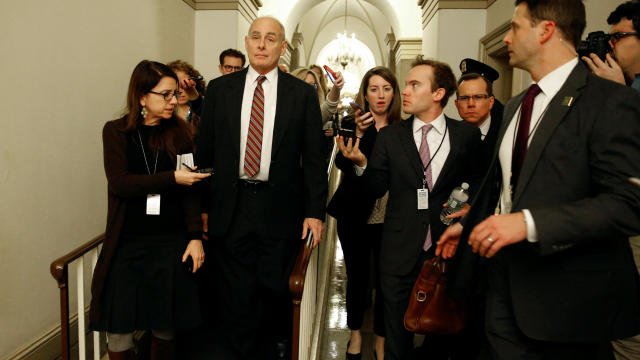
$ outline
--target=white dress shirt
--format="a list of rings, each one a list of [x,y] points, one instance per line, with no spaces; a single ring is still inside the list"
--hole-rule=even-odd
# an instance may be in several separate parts
[[[450,150],[449,131],[445,130],[447,127],[445,116],[442,112],[437,118],[430,123],[433,127],[427,134],[427,141],[431,158],[432,183],[435,187],[436,182],[446,160]],[[422,140],[422,127],[427,124],[416,117],[413,123],[413,135],[418,153]]]
[[[445,117],[442,112],[436,119],[431,122],[433,127],[427,134],[427,144],[428,142],[431,157],[432,183],[435,187],[436,182],[450,151],[449,131],[446,130],[447,126]],[[425,123],[415,116],[413,123],[412,131],[415,144],[418,152],[422,141],[422,127],[426,125]],[[357,176],[361,176],[366,168],[366,164],[364,167],[360,167],[354,164],[354,169]]]
[[[246,179],[262,181],[268,181],[270,163],[277,98],[278,71],[277,67],[265,74],[266,79],[262,84],[264,95],[264,107],[263,132],[261,150],[260,170],[253,178],[249,178],[244,169],[244,163],[247,137],[253,99],[259,73],[249,66],[246,78],[242,101],[241,113],[240,136],[240,153],[239,176],[242,179]]]
[[[578,63],[578,58],[576,57],[549,73],[538,82],[538,85],[542,91],[535,97],[532,113],[529,132],[528,145],[529,146],[534,136],[539,123],[547,109],[550,102],[566,81],[570,74]],[[504,214],[511,212],[512,207],[512,203],[510,187],[510,180],[512,156],[513,147],[515,143],[516,124],[520,115],[520,106],[511,120],[508,126],[499,148],[499,159],[502,170],[502,191],[500,201],[500,212]],[[537,242],[537,233],[533,217],[528,209],[523,210],[527,227],[527,239],[531,242]]]
[[[484,140],[488,133],[490,128],[491,120],[491,115],[489,114],[486,120],[480,125],[479,129],[481,133],[481,140]]]

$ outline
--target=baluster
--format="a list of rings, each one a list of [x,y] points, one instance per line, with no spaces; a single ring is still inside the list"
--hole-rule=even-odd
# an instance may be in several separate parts
[[[77,302],[78,334],[78,342],[79,360],[86,360],[85,328],[84,295],[84,259],[82,256],[77,259],[76,269],[77,271]]]

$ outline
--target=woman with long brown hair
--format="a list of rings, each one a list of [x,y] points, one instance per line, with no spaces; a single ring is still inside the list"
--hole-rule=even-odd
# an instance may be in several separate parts
[[[90,318],[92,330],[107,332],[109,355],[111,359],[134,359],[132,336],[135,329],[152,331],[151,359],[173,359],[175,354],[174,333],[176,329],[194,327],[200,320],[195,279],[189,274],[197,271],[203,262],[202,231],[198,196],[191,185],[210,175],[176,169],[177,155],[192,153],[193,145],[186,123],[175,116],[174,111],[179,95],[178,78],[172,70],[163,64],[145,60],[135,67],[129,83],[126,113],[122,118],[107,122],[103,130],[104,165],[108,184],[108,214],[104,244],[93,276]]]
[[[351,330],[351,335],[347,350],[347,360],[361,360],[362,336],[360,331],[367,306],[368,281],[370,277],[370,257],[374,256],[374,273],[376,293],[374,312],[374,333],[376,334],[375,351],[377,359],[384,359],[384,340],[385,334],[383,316],[383,296],[379,282],[378,266],[381,237],[388,193],[379,199],[371,198],[364,193],[361,177],[357,176],[354,170],[354,163],[344,155],[354,151],[360,151],[362,156],[369,156],[378,133],[383,128],[391,123],[401,121],[401,104],[400,91],[394,74],[387,67],[377,67],[370,69],[364,76],[356,100],[365,110],[364,114],[358,109],[354,114],[356,125],[357,146],[351,141],[339,136],[337,140],[341,153],[336,156],[336,165],[344,172],[342,182],[330,202],[327,212],[337,219],[337,229],[343,252],[347,273],[347,324]]]

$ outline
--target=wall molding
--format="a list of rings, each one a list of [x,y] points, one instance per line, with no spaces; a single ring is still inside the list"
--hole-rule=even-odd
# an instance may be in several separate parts
[[[424,30],[435,15],[439,9],[485,9],[497,0],[418,0],[417,4],[422,9],[422,29]]]
[[[258,10],[263,5],[261,0],[182,0],[184,2],[195,10],[238,10],[246,20],[251,23],[257,18]]]
[[[481,61],[485,61],[489,55],[494,55],[502,50],[506,49],[506,45],[502,40],[510,28],[510,21],[507,21],[500,25],[480,39],[479,55],[478,59]]]
[[[422,39],[410,39],[397,39],[393,48],[393,52],[395,55],[395,60],[394,58],[396,64],[403,60],[411,60],[415,59],[417,55],[422,55]]]

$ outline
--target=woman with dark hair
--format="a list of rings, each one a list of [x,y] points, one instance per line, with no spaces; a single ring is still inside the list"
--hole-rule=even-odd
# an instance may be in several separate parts
[[[356,144],[339,136],[337,140],[341,153],[336,156],[336,164],[344,173],[342,181],[328,207],[327,212],[337,219],[337,230],[343,251],[347,274],[347,324],[351,330],[351,335],[347,350],[347,360],[361,359],[362,336],[360,331],[367,306],[368,282],[370,278],[370,257],[374,257],[374,273],[376,293],[374,312],[374,331],[376,335],[375,351],[377,359],[384,359],[384,345],[383,296],[379,283],[378,264],[381,237],[388,193],[379,199],[369,198],[364,192],[361,178],[356,175],[353,162],[343,155],[353,151],[361,151],[361,156],[369,156],[378,133],[385,126],[402,120],[400,115],[401,103],[400,92],[396,78],[387,67],[376,67],[369,70],[363,78],[356,100],[366,110],[364,114],[359,110],[355,110],[356,134]]]
[[[108,214],[104,243],[94,272],[90,314],[91,330],[107,332],[109,355],[111,359],[133,359],[132,338],[134,330],[150,330],[152,334],[151,359],[173,359],[175,354],[174,329],[195,327],[200,320],[196,284],[189,272],[196,272],[203,264],[202,229],[198,196],[191,185],[210,175],[176,169],[177,155],[192,153],[193,145],[187,124],[175,116],[174,111],[179,95],[177,75],[164,64],[144,60],[135,67],[129,84],[126,113],[122,118],[107,122],[103,130],[104,165],[108,184]]]
[[[192,132],[195,135],[199,126],[200,116],[203,99],[202,95],[205,91],[206,86],[204,79],[194,80],[192,78],[202,77],[200,72],[187,62],[180,60],[175,60],[166,65],[173,70],[177,76],[181,89],[182,89],[175,112],[176,116],[189,124]]]

